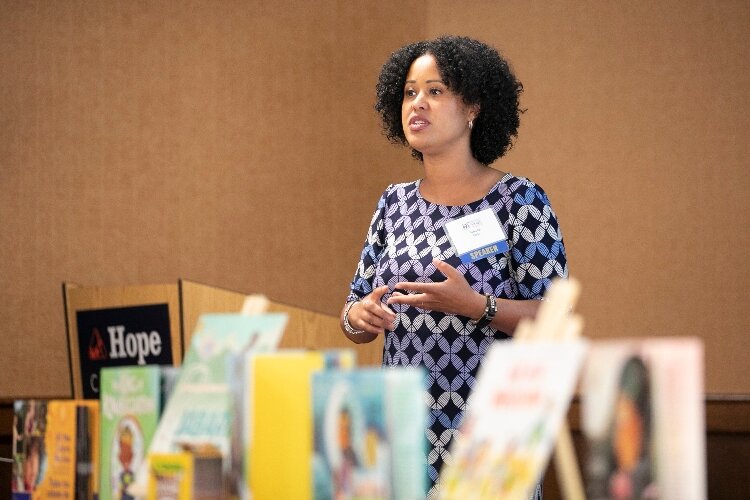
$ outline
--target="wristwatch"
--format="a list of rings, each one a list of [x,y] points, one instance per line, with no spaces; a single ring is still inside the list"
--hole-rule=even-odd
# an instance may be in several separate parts
[[[475,320],[470,320],[470,323],[478,329],[486,326],[491,323],[497,312],[497,304],[496,299],[493,295],[489,294],[486,297],[486,304],[485,309],[483,315],[479,319]]]

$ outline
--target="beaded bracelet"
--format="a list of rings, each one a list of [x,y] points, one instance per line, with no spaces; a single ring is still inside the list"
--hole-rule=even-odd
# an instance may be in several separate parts
[[[344,329],[351,335],[359,335],[365,332],[365,330],[356,329],[352,327],[352,326],[349,322],[349,312],[353,305],[360,301],[351,301],[346,304],[343,317],[343,321]]]

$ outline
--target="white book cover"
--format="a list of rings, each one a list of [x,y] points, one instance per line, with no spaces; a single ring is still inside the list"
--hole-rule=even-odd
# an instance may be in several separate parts
[[[697,338],[675,337],[652,338],[604,340],[593,343],[582,375],[582,428],[587,444],[585,470],[587,499],[659,498],[689,500],[706,499],[706,463],[702,341]]]
[[[469,398],[464,419],[451,445],[452,460],[444,465],[439,482],[440,498],[468,500],[482,498],[529,499],[547,464],[562,422],[566,416],[587,348],[587,342],[583,340],[549,341],[496,342],[489,350],[479,371],[475,388]]]

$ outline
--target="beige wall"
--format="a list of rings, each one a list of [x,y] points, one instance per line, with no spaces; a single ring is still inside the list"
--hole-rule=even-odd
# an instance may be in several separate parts
[[[374,80],[386,55],[405,42],[451,31],[486,39],[505,52],[525,86],[522,126],[516,148],[496,167],[533,178],[547,190],[561,219],[573,274],[584,283],[581,309],[591,338],[637,335],[698,335],[706,339],[707,391],[715,393],[750,393],[750,316],[745,285],[749,280],[748,173],[750,4],[746,2],[501,2],[295,2],[21,2],[0,0],[0,331],[2,336],[0,396],[45,396],[69,394],[61,282],[108,285],[175,282],[180,277],[245,292],[262,292],[277,301],[337,315],[348,287],[375,202],[387,183],[418,178],[420,166],[382,138],[372,108]]]

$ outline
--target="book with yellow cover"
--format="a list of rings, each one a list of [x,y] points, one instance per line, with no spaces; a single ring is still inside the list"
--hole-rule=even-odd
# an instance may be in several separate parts
[[[250,497],[248,479],[249,447],[252,438],[251,434],[252,416],[251,411],[253,403],[250,397],[252,375],[251,371],[252,361],[257,353],[250,351],[236,356],[231,366],[232,372],[231,383],[233,410],[231,450],[231,469],[228,487],[231,494],[244,500]],[[323,357],[325,369],[350,370],[356,365],[356,353],[352,348],[343,349],[329,349],[318,351]]]
[[[193,500],[194,472],[194,460],[192,454],[188,452],[177,452],[175,453],[156,453],[149,455],[148,500],[162,500],[166,499],[179,500]]]
[[[98,488],[97,468],[99,444],[98,433],[99,401],[83,400],[17,400],[14,405],[14,470],[12,486],[12,495],[15,500],[54,498],[91,498],[96,496]]]
[[[325,367],[325,357],[321,352],[284,350],[275,353],[259,354],[254,355],[250,364],[250,396],[252,401],[249,440],[245,448],[249,458],[246,469],[251,497],[260,499],[271,498],[278,500],[307,500],[311,499],[312,475],[311,466],[312,446],[311,374]]]

